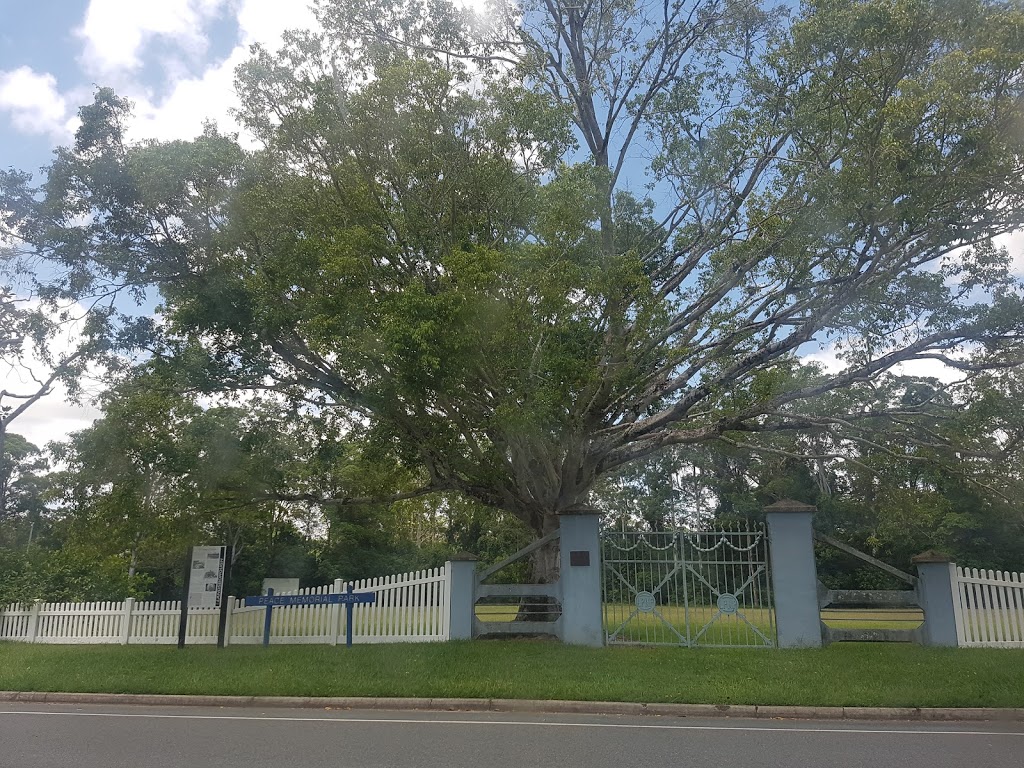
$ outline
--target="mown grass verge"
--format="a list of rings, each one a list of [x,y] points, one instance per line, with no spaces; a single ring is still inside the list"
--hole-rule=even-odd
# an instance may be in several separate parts
[[[55,646],[0,643],[0,690],[235,695],[448,697],[517,698],[772,705],[940,707],[1024,707],[1024,651],[988,649],[928,649],[915,646],[844,644],[818,650],[769,650],[654,648],[575,648],[542,641],[477,641],[417,645],[239,647],[219,651],[212,647],[104,646]]]

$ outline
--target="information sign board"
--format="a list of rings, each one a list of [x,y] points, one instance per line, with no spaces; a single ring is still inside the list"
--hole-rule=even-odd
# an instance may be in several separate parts
[[[222,600],[226,563],[226,546],[205,546],[192,548],[188,590],[188,607],[219,608]]]

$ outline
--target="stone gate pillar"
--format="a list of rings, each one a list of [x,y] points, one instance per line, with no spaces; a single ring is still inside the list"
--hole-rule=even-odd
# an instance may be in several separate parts
[[[814,506],[791,500],[781,500],[765,508],[768,529],[773,592],[779,648],[795,648],[822,647],[822,635],[813,539],[812,518],[816,510]]]
[[[452,557],[446,564],[446,584],[449,618],[449,639],[472,639],[474,622],[476,574],[477,557],[469,553],[461,553]]]
[[[602,592],[600,552],[600,515],[595,512],[560,514],[560,577],[562,612],[562,639],[564,643],[599,647],[604,644],[604,631],[602,619]]]

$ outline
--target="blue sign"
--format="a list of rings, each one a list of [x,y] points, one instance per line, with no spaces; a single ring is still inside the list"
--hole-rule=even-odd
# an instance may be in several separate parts
[[[376,597],[374,592],[360,593],[349,592],[347,593],[328,595],[332,598],[329,602],[334,603],[348,604],[375,603]]]
[[[273,589],[268,589],[267,595],[259,596],[246,596],[245,607],[257,607],[262,606],[266,608],[264,625],[263,646],[269,646],[271,630],[272,610],[274,606],[332,604],[346,604],[346,646],[351,646],[353,642],[353,608],[355,604],[371,604],[376,602],[376,595],[372,592],[357,593],[353,591],[353,586],[350,582],[345,593],[338,593],[315,595],[274,595]]]
[[[278,595],[246,596],[245,601],[245,607],[276,606],[336,604],[356,604],[375,603],[376,594],[371,592],[361,593],[350,592],[348,593],[312,595]]]

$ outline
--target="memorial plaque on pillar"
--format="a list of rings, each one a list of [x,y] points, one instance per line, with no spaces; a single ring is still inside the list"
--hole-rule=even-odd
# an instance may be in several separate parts
[[[570,553],[570,566],[588,566],[591,564],[590,551],[586,550],[572,550]]]

